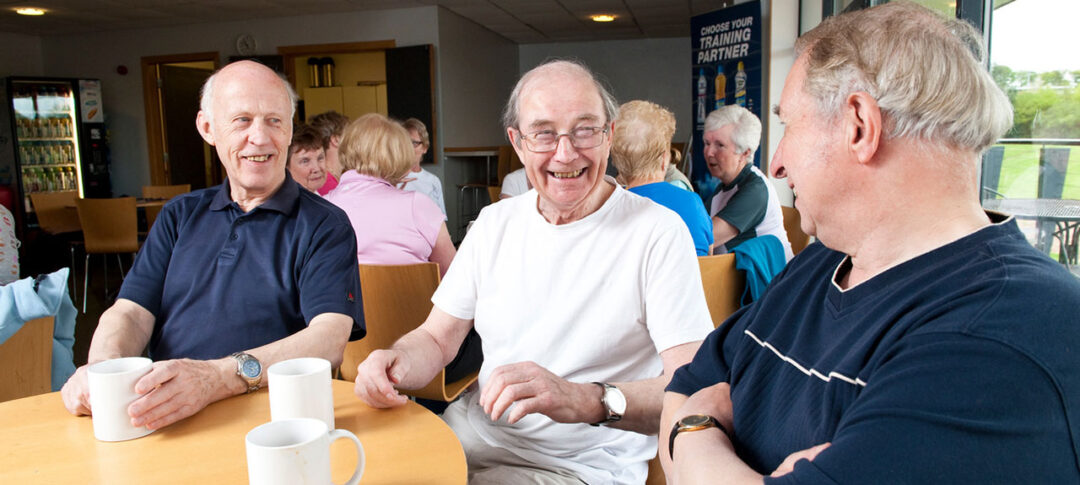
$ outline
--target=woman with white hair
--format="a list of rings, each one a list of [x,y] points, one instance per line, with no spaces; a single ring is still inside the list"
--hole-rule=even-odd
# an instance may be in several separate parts
[[[762,129],[760,121],[756,116],[745,108],[735,105],[728,105],[710,113],[705,121],[704,136],[704,154],[709,172],[721,182],[711,201],[709,213],[712,218],[715,253],[729,252],[744,241],[763,235],[772,235],[778,238],[784,248],[785,260],[789,260],[794,256],[783,225],[783,217],[778,197],[772,185],[764,174],[751,163],[759,144]]]
[[[671,141],[676,128],[675,117],[670,111],[659,105],[647,101],[635,100],[621,105],[615,124],[615,131],[611,153],[613,162],[619,173],[618,179],[631,192],[649,199],[674,211],[680,216],[690,232],[698,256],[710,255],[713,242],[712,225],[699,197],[694,193],[667,182],[665,178],[672,158]]]

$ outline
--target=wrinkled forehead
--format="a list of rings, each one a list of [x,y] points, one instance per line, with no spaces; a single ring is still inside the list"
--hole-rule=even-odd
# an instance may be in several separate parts
[[[522,129],[564,120],[568,117],[576,121],[593,121],[597,123],[605,123],[604,105],[599,91],[594,81],[584,73],[571,70],[559,70],[550,72],[536,73],[522,88],[518,110],[518,118]]]

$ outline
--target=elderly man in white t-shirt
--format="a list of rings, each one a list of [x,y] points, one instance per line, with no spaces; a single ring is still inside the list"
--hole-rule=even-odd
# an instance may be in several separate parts
[[[552,61],[525,73],[512,93],[504,117],[505,127],[535,190],[484,208],[433,298],[434,307],[426,322],[386,350],[375,351],[359,366],[355,392],[364,401],[378,408],[399,405],[406,401],[394,388],[418,388],[428,383],[454,356],[466,333],[474,326],[483,339],[484,360],[477,392],[467,393],[449,407],[443,416],[461,439],[469,465],[470,483],[644,483],[648,460],[656,454],[662,391],[674,370],[690,360],[712,327],[689,234],[677,214],[621,188],[605,173],[617,103],[585,66],[572,62]]]

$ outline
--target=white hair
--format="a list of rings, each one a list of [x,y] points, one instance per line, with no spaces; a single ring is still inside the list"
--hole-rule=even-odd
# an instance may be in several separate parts
[[[520,97],[524,88],[533,78],[542,73],[553,70],[576,71],[583,75],[593,82],[602,101],[606,125],[615,119],[618,113],[619,106],[612,94],[589,68],[579,61],[563,59],[551,59],[532,69],[522,76],[514,87],[503,113],[503,122],[504,128],[519,128],[519,107]]]
[[[759,147],[762,130],[762,126],[758,117],[744,107],[736,105],[727,105],[709,113],[705,120],[704,133],[715,130],[730,124],[734,126],[731,138],[736,150],[740,154],[749,149],[751,160]]]
[[[981,37],[971,25],[956,19],[947,19],[924,7],[907,2],[897,1],[883,5],[830,18],[797,40],[795,47],[797,56],[806,55],[807,73],[803,88],[816,101],[819,113],[831,119],[838,116],[845,97],[854,92],[866,92],[876,100],[883,113],[886,137],[929,141],[980,152],[997,141],[1012,125],[1012,109],[1006,96],[995,84],[984,64],[985,55]]]

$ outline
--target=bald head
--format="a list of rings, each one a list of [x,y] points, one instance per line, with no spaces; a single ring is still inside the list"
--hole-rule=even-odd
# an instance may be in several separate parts
[[[267,96],[281,95],[287,98],[291,106],[290,119],[295,113],[295,109],[298,97],[288,81],[266,66],[257,62],[244,60],[231,63],[218,70],[207,79],[202,88],[200,99],[200,110],[204,112],[208,120],[213,123],[213,112],[215,85],[230,82],[239,82],[260,85],[258,81],[273,80],[282,87],[280,91],[273,91],[261,94]]]
[[[605,124],[614,120],[618,112],[618,105],[614,98],[588,67],[578,62],[566,60],[553,60],[537,66],[522,76],[513,90],[503,113],[504,128],[519,128],[520,118],[520,101],[526,91],[537,84],[542,83],[550,83],[557,79],[574,78],[581,78],[586,79],[594,85],[604,107]]]

